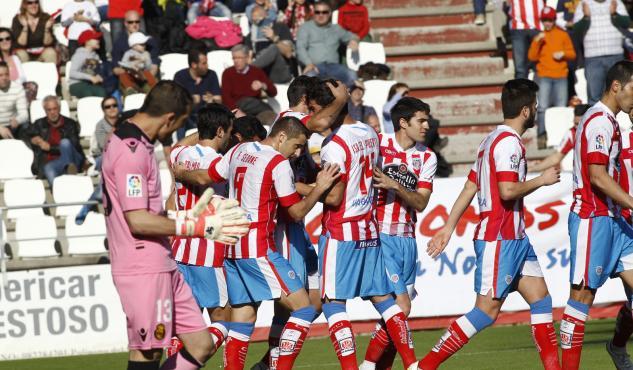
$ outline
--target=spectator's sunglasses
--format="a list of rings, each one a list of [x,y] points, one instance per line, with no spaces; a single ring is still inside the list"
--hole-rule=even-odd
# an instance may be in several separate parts
[[[126,20],[126,24],[140,24],[140,20]]]
[[[7,37],[1,38],[0,37],[0,42],[9,41],[11,41],[12,40],[10,36]]]
[[[117,108],[119,106],[115,103],[113,104],[111,104],[103,106],[104,111],[105,110],[113,108]]]
[[[326,15],[330,13],[330,10],[325,10],[323,11],[314,11],[314,14],[317,15]]]

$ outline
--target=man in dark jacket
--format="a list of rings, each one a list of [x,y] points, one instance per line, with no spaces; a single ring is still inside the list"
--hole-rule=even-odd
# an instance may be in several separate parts
[[[43,101],[43,107],[47,116],[37,120],[26,129],[25,140],[34,152],[34,162],[31,171],[40,178],[46,177],[52,188],[54,178],[65,173],[75,174],[81,169],[85,159],[80,143],[79,135],[80,127],[77,122],[60,114],[60,102],[56,96],[47,96]]]

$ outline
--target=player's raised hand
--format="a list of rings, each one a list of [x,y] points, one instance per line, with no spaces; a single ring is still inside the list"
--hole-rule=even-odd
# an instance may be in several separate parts
[[[552,185],[557,183],[560,182],[560,168],[556,166],[546,169],[541,175],[542,180],[543,178],[543,185],[547,186],[548,185]]]
[[[452,231],[445,227],[443,227],[434,235],[427,245],[427,254],[433,258],[435,258],[441,254],[447,245],[451,237]]]
[[[398,183],[394,180],[382,172],[382,170],[376,167],[373,170],[373,185],[375,188],[388,190],[391,189],[395,189],[398,187]]]
[[[319,173],[317,174],[315,186],[324,191],[328,189],[333,185],[335,181],[339,179],[341,175],[340,172],[340,168],[338,164],[327,163]]]
[[[339,81],[332,80],[327,82],[327,85],[331,91],[336,100],[343,101],[348,101],[350,96],[349,92],[346,86],[340,81]]]

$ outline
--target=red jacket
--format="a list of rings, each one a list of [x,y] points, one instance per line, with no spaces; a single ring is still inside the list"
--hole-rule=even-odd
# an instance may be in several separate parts
[[[253,81],[257,80],[267,85],[266,92],[268,96],[273,97],[277,94],[276,88],[274,84],[268,77],[264,71],[257,67],[250,65],[246,74],[238,73],[234,66],[225,70],[222,75],[222,103],[230,109],[236,109],[238,100],[244,97],[249,97],[260,98],[261,92],[252,90],[251,85]]]
[[[109,19],[121,19],[125,18],[125,13],[130,10],[134,10],[138,12],[142,17],[143,15],[142,0],[109,0],[108,11],[107,15]]]
[[[369,22],[368,9],[363,5],[355,5],[348,1],[344,5],[339,8],[338,19],[338,24],[343,28],[358,35],[361,40],[368,35],[370,26]]]

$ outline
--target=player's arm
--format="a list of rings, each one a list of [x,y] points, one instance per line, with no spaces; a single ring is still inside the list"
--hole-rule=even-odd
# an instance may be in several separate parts
[[[377,166],[373,171],[373,175],[374,187],[379,189],[392,190],[409,206],[414,208],[418,212],[422,212],[426,207],[429,201],[432,190],[428,188],[420,188],[416,191],[411,191],[407,189],[399,183],[385,174]]]
[[[314,188],[314,184],[307,184],[300,182],[295,183],[295,184],[297,192],[302,196],[307,196]]]
[[[194,133],[189,135],[178,141],[177,145],[184,146],[193,146],[197,144],[199,140],[199,136],[197,131]]]
[[[342,110],[347,104],[349,97],[348,91],[345,85],[342,82],[338,81],[335,87],[333,83],[329,82],[327,84],[331,91],[335,99],[331,104],[325,107],[315,114],[313,114],[306,124],[306,127],[313,132],[322,132],[330,128]]]
[[[524,197],[543,186],[552,185],[560,181],[560,169],[552,167],[550,167],[540,175],[528,181],[523,182],[517,181],[499,181],[498,184],[499,194],[502,199],[506,201],[512,200]]]
[[[334,207],[338,207],[342,202],[343,198],[346,188],[346,182],[342,181],[338,181],[329,191],[326,192],[324,197],[322,198],[322,202],[326,205]]]
[[[185,166],[179,163],[172,163],[172,172],[176,181],[193,185],[202,186],[208,186],[214,183],[226,181],[228,174],[228,170],[229,160],[233,152],[229,151],[226,156],[216,159],[210,164],[208,169],[188,171]],[[232,150],[236,148],[235,146]]]
[[[633,209],[633,198],[626,192],[619,185],[608,173],[605,165],[591,163],[589,166],[589,175],[591,184],[597,188],[603,193],[615,201],[619,205],[628,209]]]
[[[150,213],[147,209],[138,209],[136,210],[128,211],[124,213],[126,221],[131,232],[136,235],[151,236],[170,236],[175,235],[176,225],[176,221],[166,217]]]
[[[300,201],[288,207],[287,211],[290,217],[295,221],[299,221],[303,219],[319,200],[325,192],[327,192],[341,175],[339,166],[335,164],[326,164],[324,168],[318,173],[315,185],[309,193]]]
[[[531,170],[535,172],[541,172],[551,167],[556,166],[561,163],[561,162],[566,155],[558,151],[553,153],[548,156],[543,160],[534,165]]]
[[[433,258],[437,257],[446,247],[455,228],[459,220],[471,203],[477,192],[477,184],[469,177],[452,208],[446,223],[432,238],[427,245],[427,254]]]

